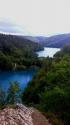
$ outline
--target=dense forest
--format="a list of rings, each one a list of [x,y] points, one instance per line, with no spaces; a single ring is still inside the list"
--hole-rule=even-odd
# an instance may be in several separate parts
[[[38,58],[36,54],[34,53],[37,51],[43,49],[40,45],[31,41],[27,40],[22,37],[18,36],[18,39],[16,36],[12,36],[8,35],[8,36],[0,34],[0,70],[11,70],[15,68],[16,65],[16,69],[22,69],[29,68],[33,66],[37,66],[40,67],[36,74],[33,78],[32,81],[29,82],[26,88],[22,91],[20,90],[19,85],[21,83],[15,82],[13,83],[11,82],[7,92],[4,92],[1,87],[0,90],[0,109],[2,109],[6,107],[7,106],[14,106],[14,103],[19,102],[25,104],[25,105],[34,107],[40,110],[46,117],[50,119],[50,122],[52,122],[52,125],[69,125],[70,121],[70,44],[67,45],[60,50],[62,51],[57,52],[52,59],[48,57],[46,58]]]
[[[56,54],[53,59],[48,57],[43,59],[41,59],[42,67],[34,77],[33,79],[28,85],[25,89],[22,94],[22,100],[26,105],[33,106],[37,108],[43,112],[50,120],[53,124],[54,125],[69,125],[70,121],[70,45],[68,45],[61,49],[61,51]]]
[[[18,36],[8,35],[0,34],[0,70],[10,70],[14,69],[12,70],[19,69],[24,69],[29,67],[32,66],[36,65],[37,66],[39,65],[39,61],[35,52],[43,49],[43,47],[39,44],[26,39],[22,36]]]

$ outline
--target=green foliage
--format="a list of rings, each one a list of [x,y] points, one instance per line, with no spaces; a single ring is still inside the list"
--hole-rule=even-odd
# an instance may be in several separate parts
[[[47,115],[47,112],[50,112],[50,114],[55,114],[53,115],[58,117],[56,118],[58,119],[54,118],[54,124],[55,125],[61,125],[61,123],[59,123],[59,119],[63,119],[62,120],[64,123],[64,125],[68,125],[70,122],[70,61],[69,50],[68,50],[66,54],[62,56],[58,56],[52,59],[46,58],[41,60],[42,64],[42,67],[33,79],[28,85],[25,89],[22,94],[22,101],[26,104],[34,106],[42,111]],[[63,51],[65,52],[64,49]]]
[[[28,40],[23,37],[17,36],[8,35],[4,35],[0,34],[0,70],[15,70],[19,69],[19,70],[31,67],[32,66],[39,66],[40,64],[39,58],[38,60],[36,53],[35,52],[40,50],[44,48],[39,44]]]
[[[19,87],[19,83],[17,82],[13,82],[15,83],[10,83],[10,84],[7,94],[8,92],[7,99],[7,103],[13,104],[17,102],[20,90]]]
[[[33,52],[26,51],[15,48],[12,52],[12,53],[9,54],[9,53],[6,54],[1,51],[0,54],[0,69],[3,70],[13,70],[16,69],[14,70],[19,69],[23,69],[28,68],[32,66],[39,66],[39,62],[40,62],[38,58],[37,59],[37,55]],[[16,63],[16,68],[15,66]]]
[[[70,44],[66,44],[61,50],[62,51],[57,52],[54,57],[62,57],[66,55],[69,55],[70,57]]]
[[[4,91],[3,90],[0,86],[0,109],[2,109],[6,107],[6,106],[10,106],[10,107],[14,106],[14,103],[16,103],[22,100],[20,98],[20,91],[21,93],[20,89],[19,84],[18,82],[11,82],[9,87],[7,91],[6,92]]]
[[[50,120],[48,121],[52,123],[52,125],[64,125],[62,121],[61,121],[59,117],[51,112],[48,112],[43,114]]]
[[[5,93],[0,86],[0,109],[4,108],[5,103],[6,99],[6,97]]]
[[[11,70],[13,68],[13,64],[10,57],[8,56],[7,56],[1,52],[0,53],[0,69],[3,70]]]

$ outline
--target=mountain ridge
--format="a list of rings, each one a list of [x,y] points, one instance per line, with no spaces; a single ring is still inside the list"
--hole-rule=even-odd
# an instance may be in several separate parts
[[[49,36],[23,36],[23,37],[33,41],[34,42],[41,44],[43,47],[47,47],[58,48],[62,48],[65,44],[69,44],[70,42],[70,33],[66,34],[60,34],[47,37]]]
[[[36,43],[40,45],[42,46],[40,47],[44,46],[42,47],[47,47],[58,48],[62,48],[65,44],[69,44],[70,42],[70,33],[66,34],[60,34],[52,36],[46,37],[48,36],[33,36],[29,35],[31,36],[25,35],[15,35],[1,34],[0,32],[0,37],[1,35],[5,36],[9,36],[15,38],[17,38],[23,41],[25,40],[31,42]]]
[[[62,34],[46,37],[48,36],[26,36],[27,39],[31,39],[35,42],[39,43],[43,46],[48,47],[58,48],[62,48],[65,44],[69,44],[70,42],[70,33],[66,34]]]
[[[58,34],[60,35],[56,35],[44,38],[44,40],[39,42],[41,45],[48,47],[61,48],[66,44],[69,44],[70,42],[70,34]]]

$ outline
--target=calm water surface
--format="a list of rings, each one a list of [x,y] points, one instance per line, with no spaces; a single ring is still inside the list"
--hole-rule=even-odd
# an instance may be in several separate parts
[[[44,47],[44,50],[42,51],[37,52],[39,58],[40,57],[49,57],[47,56],[52,57],[53,57],[56,52],[60,51],[60,48],[52,48]]]
[[[22,88],[26,87],[27,83],[32,79],[36,71],[34,70],[28,70],[24,71],[15,71],[17,72],[13,71],[8,72],[4,71],[6,72],[0,71],[0,87],[1,87],[5,90],[7,90],[11,81],[13,82],[16,81],[17,81],[21,84],[19,84],[21,89],[24,89]]]
[[[9,71],[5,72],[0,71],[0,87],[1,87],[5,90],[7,90],[9,86],[10,82],[18,81],[20,84],[19,84],[21,89],[24,89],[29,81],[31,80],[36,72],[35,70],[28,70],[24,71],[15,71],[7,72]],[[53,57],[53,55],[57,52],[61,50],[57,48],[49,48],[45,47],[43,51],[41,51],[37,52],[38,56],[41,57],[45,57],[50,56],[48,57]]]

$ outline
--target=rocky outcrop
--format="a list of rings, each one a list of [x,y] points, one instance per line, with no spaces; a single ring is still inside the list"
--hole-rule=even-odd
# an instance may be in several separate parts
[[[48,121],[47,119],[46,121],[46,119],[41,113],[36,110],[32,108],[29,108],[21,104],[16,104],[15,108],[9,108],[9,107],[2,110],[0,110],[0,125],[50,125]]]

